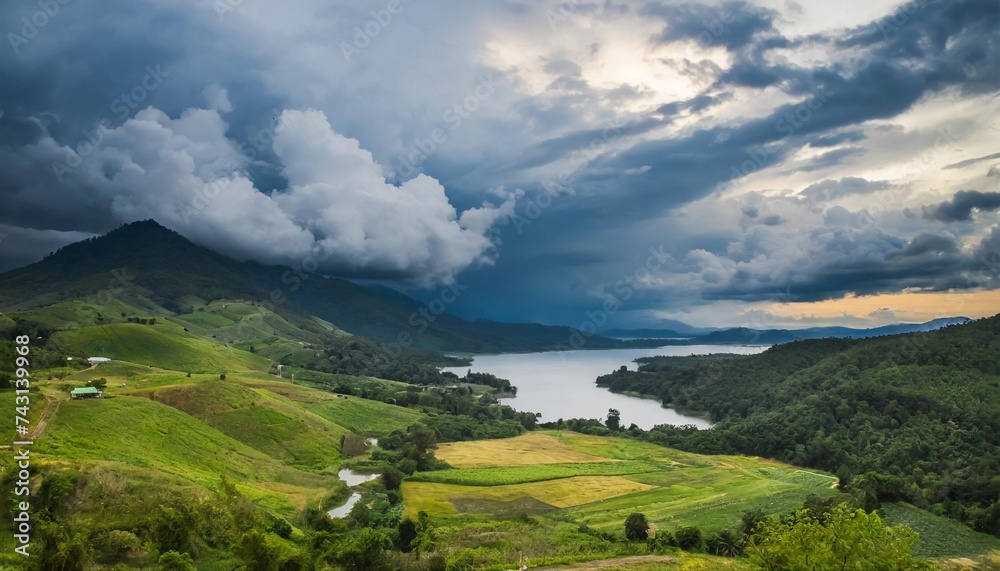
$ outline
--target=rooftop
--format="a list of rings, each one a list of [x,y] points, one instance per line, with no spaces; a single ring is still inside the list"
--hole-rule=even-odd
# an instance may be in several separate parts
[[[73,389],[71,394],[75,395],[90,394],[97,394],[101,392],[95,387],[82,387]]]

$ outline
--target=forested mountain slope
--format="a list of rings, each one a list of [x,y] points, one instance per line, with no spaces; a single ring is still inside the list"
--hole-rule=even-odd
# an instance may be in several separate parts
[[[688,450],[713,453],[738,452],[776,458],[837,473],[845,485],[869,497],[870,502],[902,500],[966,521],[979,530],[1000,535],[1000,338],[999,316],[936,331],[858,340],[832,339],[801,341],[772,348],[759,355],[643,359],[638,372],[621,371],[599,378],[599,384],[617,391],[635,391],[660,397],[665,405],[710,412],[717,425],[709,431],[659,427],[649,435],[653,440]]]

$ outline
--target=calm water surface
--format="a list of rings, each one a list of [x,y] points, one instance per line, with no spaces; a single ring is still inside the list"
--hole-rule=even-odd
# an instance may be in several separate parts
[[[468,370],[490,373],[510,380],[518,389],[518,397],[502,401],[518,410],[541,413],[540,422],[574,418],[605,418],[610,407],[621,411],[622,424],[626,427],[633,423],[644,429],[649,429],[658,424],[692,425],[705,429],[712,424],[703,418],[684,415],[660,405],[658,401],[613,393],[596,385],[596,377],[613,372],[625,364],[631,371],[637,369],[633,359],[655,355],[674,356],[702,355],[715,353],[754,354],[764,351],[765,346],[691,345],[687,346],[669,346],[653,349],[588,350],[475,356],[471,367],[454,367],[443,369],[461,376]]]
[[[381,474],[375,473],[362,473],[347,469],[343,469],[338,472],[338,477],[346,483],[350,487],[354,487],[377,478]],[[353,492],[346,502],[346,503],[327,512],[330,518],[342,518],[347,516],[355,504],[360,500],[361,496],[360,492]]]

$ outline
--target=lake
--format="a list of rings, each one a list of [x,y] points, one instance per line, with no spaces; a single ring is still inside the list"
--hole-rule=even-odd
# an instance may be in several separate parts
[[[510,380],[518,389],[517,397],[501,400],[517,410],[541,413],[540,422],[574,418],[605,418],[610,407],[621,411],[621,423],[626,427],[633,423],[644,429],[649,429],[658,424],[691,425],[706,429],[712,424],[703,418],[685,415],[661,406],[658,401],[613,393],[596,385],[597,377],[614,371],[625,365],[631,370],[637,369],[633,359],[655,355],[674,356],[702,355],[716,353],[755,354],[766,350],[764,346],[690,345],[686,346],[669,346],[653,349],[626,349],[559,351],[521,354],[476,355],[471,366],[444,368],[462,377],[469,370],[488,373]]]

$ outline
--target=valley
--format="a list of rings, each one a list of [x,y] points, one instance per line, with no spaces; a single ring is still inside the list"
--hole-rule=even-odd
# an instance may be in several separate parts
[[[808,340],[775,347],[699,346],[572,351],[448,357],[429,348],[394,352],[298,305],[274,306],[254,298],[252,288],[239,297],[205,297],[146,280],[142,265],[127,271],[137,284],[104,296],[100,278],[78,280],[97,288],[62,296],[4,293],[7,313],[0,319],[0,381],[11,387],[14,336],[30,338],[32,465],[35,569],[511,569],[521,564],[534,568],[761,569],[787,526],[807,524],[813,516],[846,525],[842,506],[862,506],[878,519],[869,529],[872,545],[906,545],[896,556],[903,568],[946,566],[955,558],[986,561],[1000,546],[1000,539],[987,533],[993,508],[961,486],[988,486],[994,444],[964,427],[973,417],[987,427],[995,376],[995,318],[924,333],[917,350],[901,354],[906,335],[868,340]],[[956,446],[946,457],[969,468],[946,483],[935,458],[921,460],[922,480],[865,459],[852,439],[865,410],[843,391],[863,390],[867,402],[888,410],[898,429],[890,433],[871,419],[867,429],[890,455],[913,449],[912,431],[955,431],[947,438],[984,451],[973,458]],[[835,422],[817,415],[830,390],[848,401]],[[20,566],[11,534],[0,534],[0,566]],[[839,444],[801,443],[799,418]],[[4,493],[13,501],[14,466],[10,453],[0,457]],[[879,378],[884,396],[837,376],[855,366],[854,379]],[[630,538],[626,522],[639,514],[645,522],[642,539]],[[102,398],[69,398],[72,389],[95,387]],[[15,409],[15,391],[0,389],[0,408]],[[89,245],[114,252],[113,235]],[[946,367],[934,360],[944,346],[952,362]],[[929,398],[940,398],[947,410],[926,409]],[[5,279],[33,283],[25,269]],[[856,557],[882,557],[889,551],[874,549]],[[250,280],[232,268],[231,284]],[[3,431],[8,442],[18,439],[10,425]],[[952,379],[947,390],[934,379]]]

